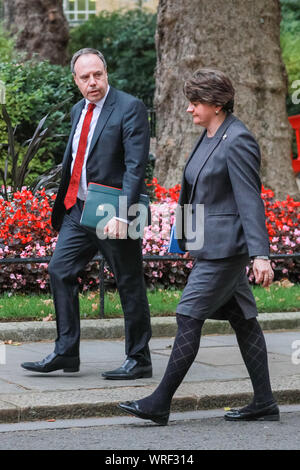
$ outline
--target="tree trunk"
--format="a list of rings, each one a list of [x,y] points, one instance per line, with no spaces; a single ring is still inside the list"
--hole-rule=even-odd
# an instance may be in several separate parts
[[[300,196],[298,190],[290,159],[292,133],[287,117],[286,109],[287,79],[281,56],[280,43],[280,9],[279,0],[160,0],[159,5],[156,38],[158,57],[157,61],[155,106],[157,111],[156,175],[160,183],[168,187],[180,182],[183,166],[196,138],[198,137],[200,129],[192,124],[191,118],[186,112],[188,103],[182,92],[184,77],[202,66],[220,69],[230,76],[236,91],[235,102],[235,114],[243,121],[256,137],[261,147],[262,157],[261,175],[263,184],[275,192],[276,197],[282,198],[289,194],[294,197]]]
[[[67,48],[69,37],[69,33],[68,24],[63,12],[62,0],[4,0],[4,22],[5,28],[13,34],[17,34],[17,41],[16,46],[18,50],[24,50],[28,53],[26,58],[30,58],[34,53],[37,54],[40,60],[48,60],[53,64],[58,64],[65,65],[67,61]]]

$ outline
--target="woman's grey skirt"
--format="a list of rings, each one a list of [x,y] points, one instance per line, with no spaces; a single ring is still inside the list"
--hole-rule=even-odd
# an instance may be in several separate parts
[[[257,316],[257,309],[254,297],[250,288],[246,274],[246,267],[249,262],[249,255],[239,255],[227,258],[210,260],[200,259],[195,259],[193,268],[189,276],[188,281],[176,310],[176,313],[189,316],[200,320],[204,320],[210,318],[223,320],[228,319],[233,311],[241,313],[246,319],[252,318]]]

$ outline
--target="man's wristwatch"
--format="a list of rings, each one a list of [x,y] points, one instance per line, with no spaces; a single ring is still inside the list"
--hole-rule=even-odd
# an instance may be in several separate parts
[[[271,260],[270,259],[268,256],[254,256],[254,259]]]

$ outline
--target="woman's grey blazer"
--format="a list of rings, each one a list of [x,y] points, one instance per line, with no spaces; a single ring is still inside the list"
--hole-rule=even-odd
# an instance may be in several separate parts
[[[261,158],[258,143],[243,123],[233,115],[229,114],[218,130],[211,144],[206,147],[206,152],[194,180],[192,188],[188,186],[183,172],[181,189],[176,218],[176,229],[179,246],[183,249],[187,249],[193,257],[205,259],[218,259],[248,253],[250,257],[258,255],[269,256],[269,240],[265,220],[265,211],[263,202],[261,198],[261,183],[259,175],[260,163]],[[195,227],[197,232],[201,231],[204,235],[201,243],[194,249],[190,249],[183,228],[187,226],[188,218]],[[204,131],[195,146],[187,161],[185,169],[200,144],[206,132]],[[202,219],[196,221],[196,205],[202,205]]]

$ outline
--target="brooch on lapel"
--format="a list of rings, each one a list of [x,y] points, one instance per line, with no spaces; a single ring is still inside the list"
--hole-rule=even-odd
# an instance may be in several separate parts
[[[222,140],[226,140],[227,136],[227,134],[224,134],[222,138]]]

